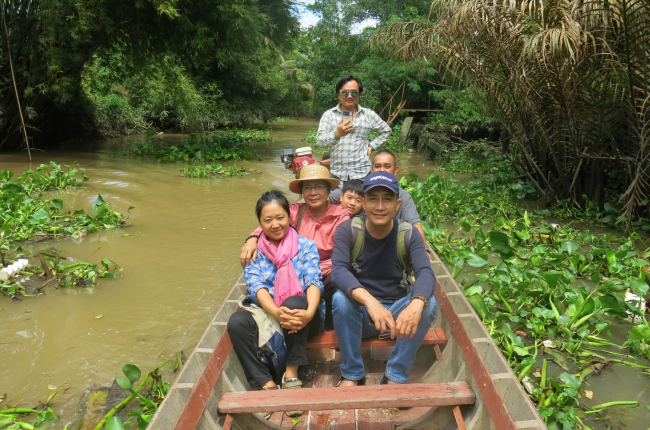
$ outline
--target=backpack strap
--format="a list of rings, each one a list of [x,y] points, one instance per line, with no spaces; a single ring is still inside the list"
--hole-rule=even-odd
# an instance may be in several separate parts
[[[364,220],[360,217],[354,217],[351,223],[352,237],[354,245],[351,251],[350,256],[350,260],[356,271],[356,261],[361,253],[364,244],[365,232],[365,224]]]
[[[299,208],[297,223],[295,229],[297,233],[299,229],[301,224],[301,222],[303,217],[306,209],[306,204],[302,204]]]
[[[410,271],[412,268],[409,251],[410,249],[410,242],[412,231],[413,226],[409,223],[400,219],[398,234],[398,256],[400,264],[403,270]]]
[[[413,226],[406,221],[400,220],[398,235],[398,240],[397,247],[399,263],[402,270],[410,271],[412,268],[409,251],[410,247],[410,242]],[[364,245],[365,231],[365,220],[360,217],[354,217],[351,224],[352,234],[352,240],[354,245],[350,253],[350,260],[353,267],[358,272],[356,261],[360,255]]]

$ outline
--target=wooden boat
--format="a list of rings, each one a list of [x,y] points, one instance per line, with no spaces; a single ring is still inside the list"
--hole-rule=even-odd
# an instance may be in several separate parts
[[[438,281],[436,296],[440,306],[440,311],[417,355],[417,360],[407,385],[378,385],[394,340],[369,339],[362,343],[369,385],[358,387],[333,388],[340,376],[340,355],[336,350],[336,338],[334,332],[326,332],[310,340],[308,346],[311,367],[315,369],[314,381],[305,382],[301,390],[251,391],[232,346],[226,327],[229,317],[237,308],[238,300],[247,288],[241,277],[213,319],[149,425],[147,429],[176,430],[204,429],[217,430],[239,429],[243,430],[297,428],[317,430],[407,429],[540,430],[546,427],[518,380],[481,321],[438,256],[434,254],[432,265]],[[299,420],[293,420],[281,411],[306,410]]]

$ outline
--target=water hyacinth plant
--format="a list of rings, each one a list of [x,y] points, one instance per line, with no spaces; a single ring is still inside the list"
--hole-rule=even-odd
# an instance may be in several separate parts
[[[149,138],[144,142],[140,142],[124,150],[121,154],[129,157],[149,159],[162,163],[189,162],[194,161],[200,162],[226,160],[237,161],[259,159],[259,153],[251,147],[253,142],[267,142],[272,140],[269,136],[269,132],[262,130],[245,130],[233,129],[224,133],[220,133],[209,136],[201,136],[193,135],[184,143],[176,145],[166,145]]]
[[[586,377],[610,365],[628,365],[647,370],[649,363],[641,358],[650,359],[650,328],[639,301],[629,301],[629,293],[642,298],[650,290],[650,248],[646,249],[638,234],[625,236],[591,231],[551,222],[544,218],[549,211],[528,211],[520,202],[535,195],[535,189],[502,167],[494,171],[472,165],[479,171],[490,173],[466,184],[434,174],[421,181],[416,175],[402,179],[402,184],[412,195],[419,208],[427,238],[440,257],[447,261],[452,274],[463,288],[468,299],[485,324],[550,428],[589,428],[584,421],[605,414],[605,408],[586,408],[579,390]],[[612,338],[609,327],[635,317],[636,322],[627,326],[628,340]],[[559,374],[549,374],[547,367],[548,361],[552,361],[565,371]],[[623,401],[608,407],[639,405]]]
[[[181,176],[196,178],[203,177],[223,177],[242,176],[247,173],[245,168],[238,168],[235,166],[225,167],[221,164],[211,164],[213,165],[199,166],[191,166],[181,169],[180,177]]]
[[[52,161],[49,165],[42,164],[34,171],[27,171],[15,179],[12,171],[0,171],[0,253],[3,265],[15,261],[17,257],[26,255],[18,248],[22,242],[55,239],[68,236],[77,237],[100,230],[123,226],[128,217],[113,209],[99,194],[91,207],[92,214],[87,213],[82,209],[63,211],[63,200],[59,198],[46,199],[41,192],[72,187],[79,187],[88,181],[85,170],[76,166],[58,165]],[[116,275],[109,267],[115,263],[109,260],[102,260],[101,269],[96,264],[81,262],[65,265],[60,253],[41,252],[40,265],[31,265],[20,272],[23,277],[46,276],[49,282],[57,279],[54,285],[67,286],[92,284],[98,278],[115,279]],[[32,293],[27,294],[23,285],[14,278],[2,281],[0,285],[0,293],[10,297],[38,295],[43,286],[35,287]],[[47,263],[48,259],[53,260],[53,266]]]

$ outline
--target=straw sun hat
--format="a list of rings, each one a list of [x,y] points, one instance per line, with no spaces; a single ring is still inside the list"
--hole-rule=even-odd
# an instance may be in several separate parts
[[[299,179],[293,180],[289,185],[289,190],[295,193],[301,194],[300,183],[309,180],[323,180],[330,183],[332,189],[337,187],[341,181],[331,178],[329,171],[326,167],[316,164],[311,164],[301,168],[299,171]]]

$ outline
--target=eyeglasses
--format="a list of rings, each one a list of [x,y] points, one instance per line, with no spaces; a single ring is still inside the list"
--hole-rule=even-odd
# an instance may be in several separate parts
[[[341,91],[341,94],[343,98],[348,98],[346,97],[352,96],[352,98],[358,98],[359,96],[359,92],[357,91]]]
[[[308,193],[312,191],[321,192],[325,190],[326,188],[326,186],[322,184],[318,184],[320,185],[307,186],[303,186],[302,190],[303,194]]]

